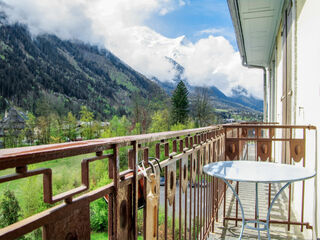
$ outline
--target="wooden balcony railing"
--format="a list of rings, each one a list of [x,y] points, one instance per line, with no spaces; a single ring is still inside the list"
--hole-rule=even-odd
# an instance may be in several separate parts
[[[37,229],[42,227],[42,239],[90,239],[90,203],[105,196],[108,201],[108,239],[136,239],[140,235],[147,239],[206,239],[214,228],[215,220],[218,220],[218,208],[223,201],[226,188],[222,181],[206,175],[202,173],[202,168],[205,164],[216,161],[241,159],[245,154],[247,142],[252,142],[256,144],[257,153],[255,158],[263,160],[273,161],[272,148],[274,141],[285,141],[286,154],[290,153],[290,158],[297,162],[302,159],[305,167],[305,131],[315,127],[307,126],[286,126],[258,124],[212,126],[203,128],[141,135],[92,140],[72,143],[57,144],[1,150],[0,155],[0,184],[38,175],[43,175],[43,200],[50,208],[4,228],[0,229],[0,239],[15,239]],[[57,160],[68,157],[81,155],[89,153],[96,153],[91,157],[83,159],[81,163],[81,185],[65,192],[53,195],[53,172],[51,168],[30,168],[31,165]],[[111,183],[90,191],[90,163],[108,159],[108,172],[104,173],[113,181]],[[120,151],[126,151],[127,168],[120,172]],[[286,224],[299,224],[303,226],[311,227],[309,223],[304,221],[302,212],[301,222],[291,222],[290,215]],[[142,166],[141,161],[147,168],[148,179],[144,177],[138,166]],[[293,133],[297,129],[303,129],[302,138],[296,139]],[[14,173],[3,175],[1,171],[14,167]],[[160,188],[160,178],[162,174],[165,180],[164,192]],[[144,208],[142,220],[138,217],[138,207]],[[285,129],[279,139],[275,133],[276,129]],[[239,221],[238,216],[231,218],[224,216],[224,220],[232,220]],[[159,222],[159,215],[165,216],[163,224]],[[143,226],[140,232],[138,226]]]
[[[6,182],[38,175],[43,175],[43,201],[48,204],[62,203],[0,230],[0,239],[15,239],[42,226],[42,239],[90,239],[90,202],[108,195],[108,239],[137,239],[138,233],[138,220],[137,216],[140,178],[143,178],[144,211],[143,224],[143,237],[155,239],[159,236],[157,220],[159,211],[164,211],[164,238],[181,239],[197,236],[206,237],[213,226],[214,216],[217,212],[218,200],[222,198],[222,191],[218,191],[218,181],[203,175],[202,166],[207,163],[224,159],[224,132],[222,126],[213,126],[204,128],[142,135],[93,140],[80,142],[1,150],[0,161],[0,170],[15,168],[15,173],[0,177],[0,183]],[[94,157],[83,159],[81,163],[81,186],[54,196],[52,188],[53,171],[49,168],[28,169],[29,165],[88,153],[95,153]],[[160,159],[160,164],[156,166],[155,161],[150,161],[156,170],[155,186],[152,190],[155,196],[159,199],[160,189],[159,185],[160,175],[159,165],[164,171],[165,183],[165,198],[164,209],[159,208],[159,201],[155,204],[157,211],[148,211],[148,196],[151,184],[138,170],[139,161],[143,161],[145,166],[148,166],[150,157]],[[112,183],[89,192],[90,177],[89,172],[90,162],[108,159],[109,165],[108,177],[112,179]],[[127,148],[127,156],[128,168],[120,173],[119,160],[119,151],[123,148]],[[175,224],[180,227],[177,232]],[[177,190],[179,197],[175,199]],[[179,184],[175,185],[178,177]],[[154,224],[147,224],[153,220]],[[150,166],[147,173],[151,172]],[[176,175],[179,168],[179,176]],[[150,156],[149,152],[155,154]],[[169,221],[171,225],[169,230]]]

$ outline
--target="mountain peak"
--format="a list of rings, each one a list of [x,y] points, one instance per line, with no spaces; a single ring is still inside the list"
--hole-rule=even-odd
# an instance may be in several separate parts
[[[189,45],[190,43],[190,42],[186,36],[184,35],[181,36],[177,38],[176,39],[178,44],[185,46]]]
[[[0,10],[0,26],[8,24],[6,14],[4,12]],[[0,3],[0,8],[1,6],[1,1]]]
[[[260,99],[255,98],[255,97],[250,94],[249,94],[248,90],[243,87],[239,85],[238,85],[231,90],[232,94],[233,95],[229,98],[233,101],[261,112],[263,111],[263,101]]]
[[[232,91],[232,96],[235,97],[241,96],[250,97],[250,93],[249,95],[248,90],[243,87],[239,85],[235,86],[237,87],[232,88],[231,93]]]

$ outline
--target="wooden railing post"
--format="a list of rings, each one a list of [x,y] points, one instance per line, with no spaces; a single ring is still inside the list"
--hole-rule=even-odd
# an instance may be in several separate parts
[[[138,203],[138,168],[137,170],[138,162],[138,145],[136,141],[132,142],[133,149],[131,150],[131,154],[129,160],[131,168],[133,171],[133,175],[132,190],[133,188],[132,195],[132,220],[133,218],[132,227],[132,239],[136,240],[138,235],[137,227],[137,223]]]
[[[132,225],[133,215],[132,206],[133,208],[132,199],[132,193],[133,191],[132,186],[133,186],[132,182],[127,184],[122,184],[120,181],[119,171],[120,171],[119,145],[116,144],[112,146],[113,152],[113,171],[114,193],[114,197],[113,220],[114,220],[113,227],[113,239],[120,240],[124,239],[128,239],[128,240],[132,239],[132,232],[133,228]]]
[[[68,211],[63,212],[59,219],[51,222],[48,224],[44,225],[43,230],[43,239],[48,240],[57,240],[64,239],[68,240],[85,239],[90,239],[90,211],[88,202],[82,202],[82,205],[73,206],[70,202],[70,208],[68,208]]]

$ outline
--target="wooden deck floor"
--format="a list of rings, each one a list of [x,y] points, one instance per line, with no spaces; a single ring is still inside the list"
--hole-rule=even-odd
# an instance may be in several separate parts
[[[277,239],[281,240],[290,239],[312,239],[312,230],[308,230],[304,228],[303,232],[300,231],[301,227],[290,225],[290,231],[288,231],[288,225],[282,224],[270,224],[270,231],[271,239]],[[219,221],[215,223],[215,232],[211,234],[210,239],[228,239],[226,240],[238,239],[241,230],[242,222],[238,221],[238,226],[235,225],[235,221],[225,221],[225,228],[223,225],[223,203],[219,210]],[[255,218],[255,183],[239,183],[239,193],[240,199],[243,205],[246,218]],[[275,203],[271,212],[271,219],[276,220],[284,220],[288,219],[288,192],[284,191]],[[266,219],[268,204],[268,194],[269,184],[259,184],[259,189],[258,193],[259,197],[259,209],[260,219]],[[236,199],[230,189],[227,190],[226,207],[226,216],[235,217],[236,213]],[[258,239],[258,231],[245,228],[244,232],[243,239]],[[271,200],[282,186],[283,185],[277,184],[272,184],[271,191]],[[254,158],[254,148],[249,146],[249,158]],[[261,231],[261,239],[267,239],[266,231]],[[291,212],[291,220],[296,220],[293,210]],[[241,218],[240,206],[238,212],[238,217]],[[232,184],[235,188],[235,183]]]

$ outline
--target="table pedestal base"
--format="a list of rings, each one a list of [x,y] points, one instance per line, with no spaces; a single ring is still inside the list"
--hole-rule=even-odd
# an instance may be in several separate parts
[[[232,186],[227,180],[223,179],[223,180],[230,188],[239,203],[242,217],[242,226],[239,238],[239,240],[241,240],[243,235],[244,229],[245,227],[250,229],[257,230],[258,232],[258,239],[260,240],[260,231],[267,231],[267,235],[269,240],[271,239],[270,236],[270,231],[269,227],[270,223],[269,224],[270,219],[270,215],[272,207],[279,196],[283,190],[291,184],[291,182],[286,183],[277,193],[274,197],[271,203],[267,213],[267,217],[266,222],[260,221],[259,218],[258,196],[258,183],[254,183],[256,184],[255,194],[256,192],[256,207],[257,219],[255,220],[246,221],[243,207],[239,197],[235,190]],[[253,227],[248,225],[248,224],[253,223],[257,224],[257,227]],[[264,225],[261,228],[260,225]]]

